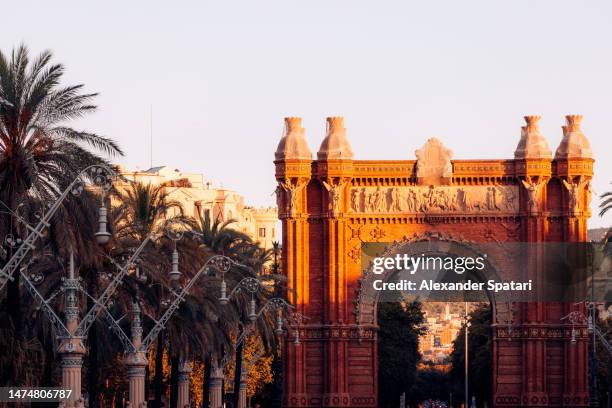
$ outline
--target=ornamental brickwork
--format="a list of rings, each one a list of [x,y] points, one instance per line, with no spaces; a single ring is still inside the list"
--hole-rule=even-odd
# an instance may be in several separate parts
[[[563,128],[564,137],[554,157],[538,127],[539,116],[526,116],[514,159],[452,160],[452,151],[436,139],[429,139],[416,153],[417,160],[354,160],[342,117],[328,118],[327,134],[314,160],[305,139],[300,118],[287,118],[285,133],[275,154],[278,210],[283,229],[283,269],[289,289],[287,296],[298,312],[308,317],[297,329],[302,340],[301,345],[286,344],[284,359],[284,406],[289,407],[376,407],[378,390],[375,306],[363,313],[358,308],[360,283],[364,273],[360,264],[361,245],[366,242],[390,242],[407,240],[447,239],[462,242],[530,242],[536,247],[542,242],[578,242],[586,240],[594,161],[588,141],[580,129],[581,115],[569,115]],[[494,324],[493,355],[493,403],[495,407],[580,407],[588,405],[588,338],[586,327],[576,326],[575,344],[571,344],[571,327],[561,321],[573,305],[557,302],[512,305],[515,322],[512,329]],[[535,249],[528,260],[537,272],[543,255]]]

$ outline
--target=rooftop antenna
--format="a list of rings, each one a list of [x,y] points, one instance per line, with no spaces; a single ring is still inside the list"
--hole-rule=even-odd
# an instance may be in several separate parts
[[[150,108],[150,166],[148,167],[152,168],[153,166],[153,107],[151,103]]]

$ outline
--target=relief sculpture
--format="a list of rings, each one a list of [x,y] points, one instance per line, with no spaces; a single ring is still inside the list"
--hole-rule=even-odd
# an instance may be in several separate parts
[[[393,187],[370,186],[366,187],[353,187],[350,191],[350,204],[352,212],[361,213],[397,213],[440,212],[460,213],[467,212],[493,212],[516,213],[519,207],[517,186],[429,186]]]
[[[526,180],[521,180],[522,183],[527,192],[529,210],[530,214],[534,215],[539,212],[540,200],[539,196],[542,187],[545,183],[545,180],[533,181],[530,177]]]
[[[290,179],[280,183],[276,190],[277,204],[279,211],[283,208],[285,213],[292,217],[296,217],[300,191],[302,190],[305,185],[304,181],[299,181],[292,182]]]
[[[322,183],[325,188],[329,193],[329,208],[328,208],[332,215],[337,215],[340,211],[341,192],[345,185],[342,181],[337,184],[330,182],[322,181]]]
[[[580,197],[583,190],[586,192],[586,204],[585,208],[588,209],[590,204],[591,196],[591,189],[589,180],[585,180],[578,182],[569,182],[562,180],[563,184],[567,190],[569,194],[569,208],[572,213],[576,214],[582,210],[580,201]]]

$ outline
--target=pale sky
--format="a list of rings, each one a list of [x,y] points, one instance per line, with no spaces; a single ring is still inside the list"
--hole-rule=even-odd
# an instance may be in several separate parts
[[[251,1],[199,1],[187,2],[119,1],[89,2],[47,1],[13,2],[1,8],[0,47],[5,53],[23,41],[35,53],[51,48],[57,61],[67,65],[66,83],[84,83],[88,91],[100,92],[97,113],[81,121],[77,126],[117,139],[127,154],[120,162],[130,168],[148,169],[150,109],[153,105],[153,165],[169,165],[188,172],[202,173],[215,184],[238,190],[251,205],[274,205],[274,180],[273,153],[282,134],[284,116],[302,116],[309,144],[315,155],[325,134],[325,116],[343,115],[356,159],[414,159],[414,153],[429,137],[436,136],[454,151],[454,159],[487,158],[512,158],[525,114],[542,114],[541,128],[554,152],[561,139],[565,114],[584,114],[583,127],[596,155],[595,193],[612,190],[612,165],[608,156],[612,150],[612,1],[395,1],[273,1]],[[612,214],[603,219],[594,214],[590,226],[610,225]]]

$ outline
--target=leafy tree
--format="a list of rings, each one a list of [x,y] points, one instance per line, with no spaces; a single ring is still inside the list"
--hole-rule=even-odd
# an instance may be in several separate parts
[[[266,385],[272,382],[272,356],[268,353],[261,353],[263,347],[258,337],[249,337],[245,343],[243,354],[245,368],[249,370],[247,377],[247,398],[253,397],[256,393],[261,392]],[[234,361],[228,365],[226,377],[226,385],[234,381],[236,371]],[[236,389],[234,384],[234,393]]]
[[[468,377],[470,386],[469,390],[470,396],[475,396],[478,401],[491,401],[492,391],[491,375],[492,371],[492,311],[490,305],[480,305],[469,313],[469,354]],[[455,385],[455,394],[458,398],[464,399],[465,337],[463,328],[453,342],[453,351],[451,355],[451,377]]]
[[[425,369],[417,371],[415,380],[410,390],[406,394],[409,399],[410,406],[418,406],[418,404],[427,399],[430,399],[450,402],[451,380],[449,374],[440,370],[430,369]]]
[[[379,407],[398,407],[400,395],[411,387],[415,379],[416,366],[421,357],[418,351],[418,338],[424,331],[424,317],[420,303],[416,302],[405,304],[397,302],[381,302],[378,306],[378,324],[380,328],[378,335],[378,359],[379,369],[378,373],[379,391]]]

